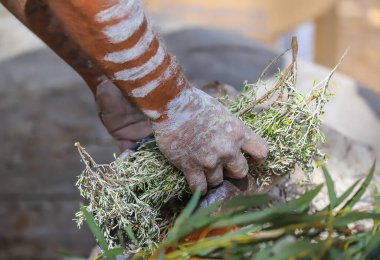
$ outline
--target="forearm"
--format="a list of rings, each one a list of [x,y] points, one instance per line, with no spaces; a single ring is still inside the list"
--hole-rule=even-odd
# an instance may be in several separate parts
[[[0,0],[1,3],[20,21],[33,32],[42,40],[58,55],[65,61],[84,79],[94,95],[98,108],[98,114],[101,120],[108,131],[117,142],[122,151],[133,146],[135,142],[151,133],[151,129],[144,115],[126,99],[114,85],[94,63],[83,52],[80,48],[64,31],[60,23],[51,11],[47,1],[45,0]]]
[[[50,7],[64,26],[66,31],[103,72],[152,120],[163,120],[167,117],[168,104],[184,89],[190,87],[179,67],[165,48],[163,44],[155,34],[145,16],[141,2],[137,0],[106,1],[98,0],[89,1],[71,0],[69,1],[49,1]]]
[[[52,14],[47,2],[39,0],[0,0],[0,1],[14,16],[43,41],[58,55],[65,61],[84,79],[95,96],[96,92],[96,88],[104,80],[104,76],[101,71],[97,68],[72,40],[65,34],[56,18]]]

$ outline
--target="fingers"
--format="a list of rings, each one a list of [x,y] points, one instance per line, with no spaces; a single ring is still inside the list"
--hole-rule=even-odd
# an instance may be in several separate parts
[[[211,170],[205,170],[205,173],[207,181],[207,185],[210,187],[215,187],[222,183],[223,181],[223,167],[220,163],[217,167]]]
[[[199,187],[201,191],[201,195],[205,195],[207,191],[207,182],[206,177],[203,171],[199,169],[188,169],[190,170],[185,170],[184,173],[186,179],[191,191],[193,192],[195,191],[197,187]]]
[[[224,165],[225,171],[225,176],[230,178],[239,179],[243,178],[247,175],[248,171],[248,165],[247,161],[244,156],[240,153],[233,158],[233,159],[228,162],[227,161]]]
[[[264,139],[255,134],[249,130],[248,131],[246,135],[247,136],[242,146],[242,150],[248,154],[249,154],[253,162],[253,163],[258,164],[262,163],[266,160],[268,153],[268,147]]]

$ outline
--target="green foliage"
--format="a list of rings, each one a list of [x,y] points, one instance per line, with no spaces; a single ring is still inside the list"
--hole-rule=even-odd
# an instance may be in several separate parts
[[[243,198],[244,202],[238,206],[243,205],[248,212],[244,213],[238,210],[204,216],[196,220],[206,224],[198,226],[198,230],[214,227],[229,227],[237,224],[241,229],[223,235],[213,236],[189,242],[180,242],[182,238],[195,232],[194,228],[183,233],[176,233],[168,239],[164,240],[158,250],[160,254],[164,255],[164,259],[188,259],[192,257],[199,257],[209,259],[314,259],[373,259],[380,257],[380,231],[378,226],[374,225],[373,230],[359,233],[353,231],[349,226],[360,220],[369,219],[378,223],[380,216],[380,212],[355,212],[352,208],[364,193],[349,191],[348,197],[350,202],[344,211],[334,211],[338,208],[344,207],[343,202],[338,200],[330,193],[331,202],[327,209],[311,213],[307,211],[305,206],[320,192],[321,186],[307,192],[298,199],[254,212],[249,212],[250,207],[257,205],[257,200],[263,200],[261,195],[251,195],[249,201]],[[365,181],[360,185],[359,190],[366,190],[373,176],[374,165]],[[177,229],[187,229],[187,223],[195,222],[193,217],[198,215],[196,210],[186,223],[175,223]],[[324,168],[326,182],[330,192],[335,189],[328,170]],[[208,211],[206,207],[198,211]],[[170,246],[172,251],[165,251]],[[239,201],[238,197],[233,201]],[[251,201],[251,205],[247,202]]]
[[[146,247],[153,249],[166,235],[176,216],[176,212],[162,215],[162,208],[170,202],[177,201],[176,205],[184,205],[190,193],[183,174],[170,163],[160,152],[154,140],[141,144],[137,151],[131,154],[124,160],[117,158],[110,165],[98,165],[78,144],[78,148],[86,167],[78,179],[77,184],[82,196],[89,201],[87,209],[99,224],[109,247],[126,246],[133,250],[137,248]],[[330,79],[335,69],[321,82],[314,85],[311,91],[306,94],[299,93],[295,88],[297,74],[295,50],[293,52],[293,61],[284,71],[279,73],[277,81],[272,88],[262,95],[258,95],[260,89],[265,89],[268,83],[263,81],[261,77],[256,84],[245,83],[244,91],[235,101],[225,103],[229,110],[237,116],[251,129],[266,139],[269,147],[269,156],[266,162],[259,166],[250,165],[249,173],[253,175],[257,181],[257,186],[261,189],[271,184],[274,177],[291,174],[298,165],[309,175],[313,169],[313,159],[324,159],[318,147],[319,143],[324,141],[324,136],[320,129],[323,107],[327,100],[326,90]],[[78,225],[82,224],[84,217],[82,211],[76,214]],[[131,230],[136,237],[131,237]]]
[[[119,247],[114,247],[116,248],[109,249],[105,239],[103,235],[103,232],[101,231],[92,215],[90,214],[84,206],[81,206],[81,211],[90,230],[95,237],[99,245],[103,251],[104,252],[100,254],[95,258],[98,259],[111,260],[115,259],[116,256],[121,255],[124,253],[124,249]]]
[[[200,197],[199,189],[195,192],[190,201],[175,222],[173,227],[169,230],[168,235],[161,243],[157,249],[154,259],[189,259],[193,257],[209,259],[295,259],[378,259],[380,255],[380,229],[378,225],[380,218],[378,203],[380,194],[377,187],[374,191],[374,207],[372,212],[358,212],[352,210],[372,180],[375,165],[373,165],[369,173],[361,185],[357,186],[357,181],[353,187],[358,187],[357,191],[351,187],[338,198],[331,194],[335,187],[329,172],[324,166],[323,170],[329,192],[330,204],[323,210],[312,212],[308,210],[308,206],[321,190],[322,185],[306,192],[298,198],[283,204],[270,206],[268,195],[253,195],[234,198],[223,203],[217,202],[205,208],[195,209]],[[203,230],[211,230],[216,227],[221,228],[228,228],[236,225],[239,229],[225,233],[188,241],[182,239]],[[82,211],[91,230],[99,243],[104,245],[104,238],[99,230],[93,217],[83,206]],[[364,232],[359,232],[349,228],[356,222],[367,218],[374,222],[373,228]],[[113,259],[124,252],[122,248],[107,249],[95,259]],[[152,256],[145,250],[140,250],[131,259],[147,259]],[[259,207],[261,210],[251,210]],[[343,203],[346,199],[349,203]]]

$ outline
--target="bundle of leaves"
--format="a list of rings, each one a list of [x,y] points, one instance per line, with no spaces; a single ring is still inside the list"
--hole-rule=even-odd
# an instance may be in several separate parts
[[[189,259],[194,256],[203,259],[344,259],[380,259],[380,223],[379,190],[375,188],[373,211],[361,212],[351,210],[360,199],[368,187],[374,174],[375,168],[375,163],[366,178],[360,185],[358,180],[339,197],[335,192],[335,187],[329,172],[323,167],[330,203],[322,210],[310,213],[309,206],[311,202],[321,190],[322,184],[313,189],[306,192],[300,197],[284,204],[279,204],[271,207],[267,205],[271,199],[266,195],[256,195],[236,198],[224,203],[219,202],[205,208],[194,211],[199,196],[199,192],[195,194],[170,231],[167,237],[161,244],[155,255],[156,259]],[[365,219],[373,221],[373,229],[364,231],[359,225],[355,227],[356,222]],[[224,234],[211,234],[214,229],[224,229],[228,231]],[[219,207],[223,208],[223,213],[209,214]],[[197,231],[198,235],[195,240],[190,240]],[[253,211],[249,209],[261,207],[260,210]]]
[[[180,200],[189,197],[189,190],[183,174],[168,161],[160,152],[154,140],[141,144],[137,150],[124,159],[117,158],[110,165],[98,165],[78,144],[78,148],[86,167],[78,179],[77,184],[82,196],[87,199],[89,204],[85,207],[94,217],[103,233],[109,247],[122,246],[131,246],[135,248],[146,247],[152,249],[166,236],[168,228],[173,224],[176,214],[168,216],[161,214],[161,208],[173,199]],[[269,156],[266,162],[259,166],[250,165],[249,173],[255,177],[258,187],[262,188],[271,184],[273,177],[292,173],[297,165],[308,174],[313,170],[313,159],[322,156],[318,148],[319,143],[324,140],[324,136],[320,129],[324,105],[327,101],[328,96],[326,90],[332,75],[336,68],[321,82],[314,85],[310,92],[306,94],[299,93],[295,88],[297,74],[296,57],[297,50],[296,41],[293,41],[293,61],[284,71],[278,73],[276,84],[259,97],[259,89],[266,89],[269,83],[262,80],[266,70],[254,85],[245,83],[244,90],[236,100],[231,102],[220,100],[231,112],[240,118],[247,127],[266,139],[269,147]],[[77,221],[80,226],[84,219],[83,212],[77,212]],[[137,238],[133,244],[128,235],[132,230]],[[275,63],[273,61],[267,68]],[[187,204],[185,199],[183,205]]]
[[[197,190],[168,233],[167,237],[160,244],[153,254],[148,250],[139,250],[135,255],[125,254],[125,248],[108,248],[103,235],[92,215],[83,206],[82,211],[91,230],[104,250],[104,252],[98,255],[97,259],[113,259],[118,255],[124,255],[131,259],[265,259],[380,259],[380,191],[376,186],[373,195],[373,205],[372,210],[364,212],[352,210],[368,188],[375,172],[375,163],[364,181],[358,180],[338,197],[331,176],[327,169],[323,167],[330,202],[325,208],[315,211],[310,210],[310,204],[322,189],[322,184],[306,192],[298,198],[282,204],[271,205],[269,196],[265,194],[233,198],[225,202],[217,202],[205,208],[195,209],[201,193]],[[364,231],[357,221],[368,220],[372,221],[372,227]],[[131,231],[129,234],[132,241],[136,241],[135,235]],[[221,209],[216,214],[215,209]]]

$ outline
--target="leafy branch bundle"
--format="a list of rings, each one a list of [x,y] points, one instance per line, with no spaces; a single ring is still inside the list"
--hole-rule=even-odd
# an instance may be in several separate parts
[[[156,259],[252,259],[380,259],[380,206],[375,204],[380,202],[379,190],[375,188],[373,210],[366,212],[352,211],[353,207],[360,199],[368,187],[373,177],[375,169],[375,163],[366,178],[361,184],[358,180],[341,195],[337,196],[331,176],[327,169],[323,167],[330,203],[322,210],[310,214],[309,207],[311,202],[321,190],[322,185],[306,192],[300,197],[289,202],[271,207],[267,206],[270,199],[267,194],[238,197],[224,203],[218,202],[205,208],[194,211],[199,196],[199,192],[195,194],[170,230],[167,237],[161,244],[154,257]],[[188,241],[184,238],[200,230],[204,234],[216,228],[228,228],[232,226],[238,226],[235,230],[222,235],[204,236],[192,241]],[[355,227],[355,222],[366,219],[373,220],[372,230],[364,231]],[[222,207],[222,213],[210,215],[217,207]],[[261,210],[251,212],[250,208],[262,206]],[[138,253],[134,258],[138,260]]]
[[[189,191],[185,180],[181,172],[172,165],[160,152],[154,141],[148,141],[140,145],[136,152],[132,153],[125,159],[116,158],[110,165],[98,165],[78,144],[78,148],[86,167],[78,179],[77,184],[82,196],[88,200],[87,211],[92,214],[104,234],[106,242],[110,248],[118,246],[137,248],[143,247],[152,249],[166,236],[168,228],[173,224],[176,215],[166,216],[161,214],[161,208],[173,199],[182,199],[189,196]],[[234,101],[229,103],[221,100],[231,112],[237,116],[251,129],[266,139],[269,146],[269,157],[263,165],[257,166],[250,166],[250,172],[255,178],[260,189],[270,184],[275,175],[284,175],[292,173],[297,165],[309,174],[313,170],[312,162],[315,157],[322,156],[317,145],[324,140],[324,136],[320,129],[323,107],[327,100],[326,90],[334,70],[321,82],[314,85],[311,91],[304,96],[295,89],[297,70],[296,61],[297,45],[295,39],[292,43],[293,57],[292,62],[283,72],[279,72],[276,84],[262,96],[258,96],[258,89],[266,89],[267,82],[263,81],[261,76],[256,84],[245,83],[243,93]],[[77,219],[78,225],[82,224],[84,217],[82,212],[77,212]],[[133,231],[137,238],[132,242],[129,235]]]
[[[129,259],[259,259],[332,259],[380,259],[380,191],[376,186],[373,195],[373,210],[365,212],[354,211],[353,208],[369,187],[375,171],[375,163],[364,181],[358,180],[339,196],[335,192],[335,188],[329,171],[323,166],[330,203],[322,210],[311,212],[309,208],[311,202],[321,190],[322,184],[306,192],[298,198],[285,203],[270,206],[270,197],[266,194],[237,197],[225,202],[217,202],[205,208],[194,210],[201,195],[197,190],[170,230],[167,236],[160,244],[153,254],[148,250],[141,249],[135,254],[125,254],[125,248],[120,247],[109,249],[106,244],[104,236],[92,216],[85,207],[81,209],[87,223],[103,250],[95,259],[112,259],[123,254]],[[364,230],[355,222],[368,219],[372,221],[372,229]],[[135,240],[134,233],[130,233],[131,240]],[[218,207],[223,210],[212,214]],[[252,212],[252,208],[259,208],[261,209]]]

